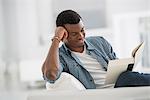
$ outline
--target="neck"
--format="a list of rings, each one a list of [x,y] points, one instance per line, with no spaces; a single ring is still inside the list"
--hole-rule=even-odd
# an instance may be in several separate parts
[[[81,54],[84,50],[84,46],[76,48],[73,47],[69,48],[71,51],[80,52]]]

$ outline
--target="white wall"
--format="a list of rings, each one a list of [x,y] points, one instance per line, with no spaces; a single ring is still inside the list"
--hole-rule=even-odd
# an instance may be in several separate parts
[[[45,47],[44,45],[45,45],[45,37],[47,38],[48,34],[50,34],[51,28],[52,27],[51,20],[51,1],[41,0],[18,0],[17,3],[17,13],[18,29],[19,33],[18,37],[19,41],[19,53],[20,59],[32,59],[41,58],[43,53],[43,51]]]
[[[150,11],[150,1],[148,0],[106,0],[107,8],[106,6],[107,10],[106,8],[107,16],[107,23],[110,28],[112,25],[113,16],[117,14],[130,13],[134,12],[133,13],[137,12],[146,11],[149,9]]]
[[[3,46],[4,46],[4,40],[3,40],[4,34],[3,34],[3,14],[2,14],[2,3],[1,4],[2,0],[0,0],[0,57],[2,56]],[[1,59],[1,58],[0,59]]]
[[[43,46],[45,43],[45,40],[47,44],[48,41],[46,39],[49,37],[47,37],[50,33],[52,25],[51,20],[51,1],[49,0],[1,0],[1,4],[3,9],[0,9],[0,10],[4,10],[0,13],[2,15],[0,18],[3,22],[1,23],[0,24],[4,30],[3,32],[3,29],[0,30],[1,31],[1,35],[0,33],[2,39],[0,39],[2,44],[0,48],[3,48],[4,49],[2,53],[3,55],[2,57],[6,60],[13,61],[11,60],[22,59],[26,59],[39,58],[41,57],[41,53],[44,47]],[[4,19],[4,20],[2,19],[3,17]]]
[[[133,16],[135,15],[133,13],[132,16],[128,13],[127,14],[123,14],[114,16],[113,26],[114,32],[113,34],[114,38],[114,48],[119,58],[130,57],[131,57],[132,50],[140,43],[140,38],[139,25],[139,21],[137,16]]]
[[[2,58],[2,54],[4,46],[4,39],[3,41],[4,37],[4,36],[3,32],[4,34],[3,29],[3,20],[2,7],[2,3],[1,2],[3,1],[0,0],[0,74],[2,77],[1,73],[3,73],[2,70],[3,72],[2,68],[3,70],[3,63]]]

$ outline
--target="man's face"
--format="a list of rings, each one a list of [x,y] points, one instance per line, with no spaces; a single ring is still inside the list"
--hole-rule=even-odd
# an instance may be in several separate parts
[[[79,48],[84,46],[85,33],[84,26],[82,21],[81,21],[77,24],[65,24],[65,27],[68,33],[68,36],[65,42],[66,45],[71,48]]]

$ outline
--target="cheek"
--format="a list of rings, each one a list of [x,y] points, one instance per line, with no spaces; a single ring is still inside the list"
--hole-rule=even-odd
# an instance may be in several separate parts
[[[68,36],[67,40],[69,41],[67,42],[72,42],[76,40],[74,37]]]
[[[66,41],[69,45],[70,43],[73,44],[71,43],[75,40],[74,39],[68,36],[68,39],[67,37]]]
[[[69,40],[68,38],[68,43],[74,43],[76,41],[72,38],[70,38]]]

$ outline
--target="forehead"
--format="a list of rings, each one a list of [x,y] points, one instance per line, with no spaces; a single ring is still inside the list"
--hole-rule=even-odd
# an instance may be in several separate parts
[[[66,27],[67,31],[72,32],[80,31],[83,27],[84,29],[84,25],[82,21],[81,21],[77,24],[65,24],[65,29]]]

